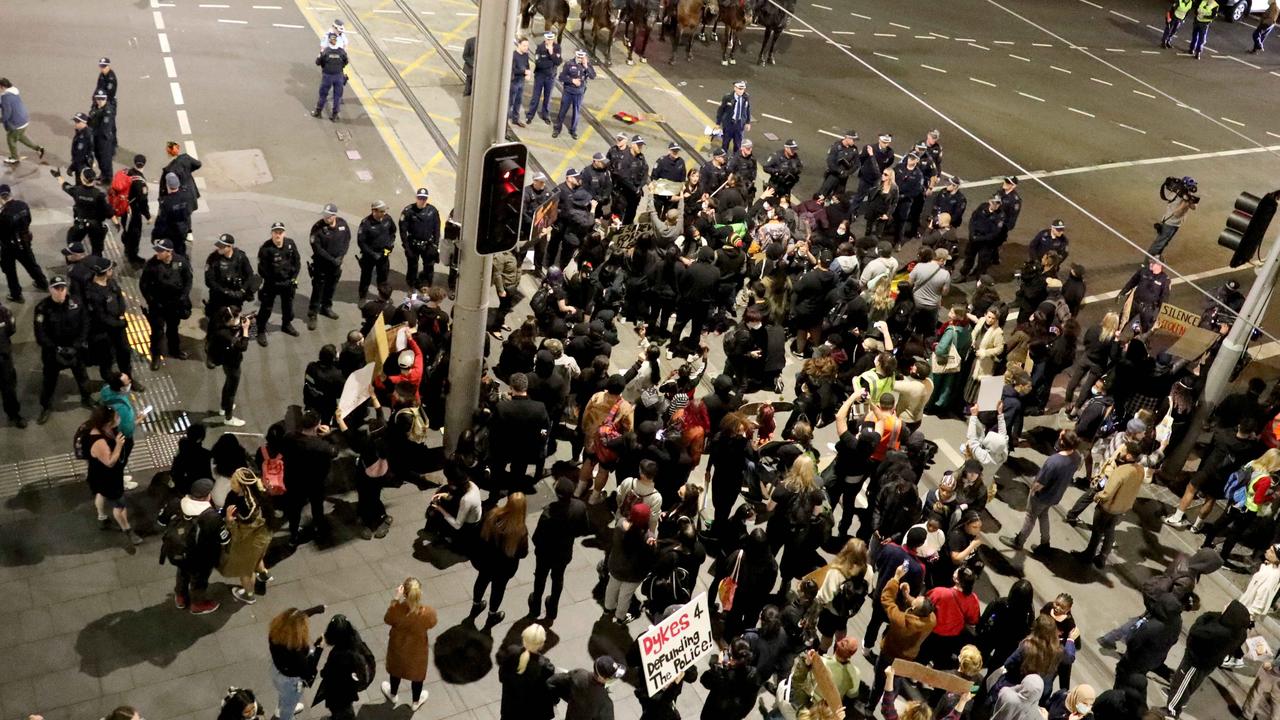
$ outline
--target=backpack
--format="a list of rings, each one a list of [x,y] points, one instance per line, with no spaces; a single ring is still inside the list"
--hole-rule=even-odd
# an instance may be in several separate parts
[[[1252,474],[1251,468],[1247,465],[1229,474],[1224,489],[1224,498],[1234,507],[1244,507]]]
[[[129,210],[129,195],[133,180],[126,169],[120,169],[113,175],[107,194],[107,198],[115,217],[121,217],[127,214]]]
[[[260,448],[261,466],[261,478],[268,495],[277,496],[284,494],[286,490],[284,475],[284,458],[283,453],[274,456],[270,454],[265,446]]]
[[[357,691],[364,690],[370,686],[376,674],[376,658],[367,645],[363,640],[359,640],[353,649],[355,662],[353,678]]]
[[[598,428],[596,432],[597,438],[595,453],[597,460],[602,463],[612,463],[618,459],[617,453],[606,446],[621,436],[621,432],[617,425],[616,418],[621,406],[622,399],[615,402],[608,415]]]
[[[550,306],[551,290],[549,286],[544,285],[537,290],[530,301],[530,307],[535,317],[542,318],[546,317],[549,313]]]
[[[91,429],[87,421],[78,427],[73,435],[72,446],[74,458],[77,460],[86,461],[90,458],[90,450],[91,444],[88,439]]]
[[[411,417],[411,424],[406,430],[407,438],[412,442],[416,444],[423,445],[427,443],[429,435],[429,422],[419,407],[404,408],[396,412],[396,418],[398,423],[400,418],[407,415]]]
[[[211,506],[198,516],[188,517],[179,510],[170,520],[169,524],[165,528],[161,538],[161,563],[167,560],[172,565],[179,566],[189,558],[197,546],[199,531],[198,519],[205,513],[215,512]]]

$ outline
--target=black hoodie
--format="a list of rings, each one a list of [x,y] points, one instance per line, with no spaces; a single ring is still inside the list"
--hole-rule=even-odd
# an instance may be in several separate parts
[[[1182,604],[1174,595],[1168,593],[1150,604],[1146,621],[1127,642],[1126,649],[1116,667],[1117,683],[1129,673],[1143,675],[1163,665],[1170,650],[1177,641],[1180,635]]]
[[[1247,630],[1251,620],[1248,610],[1236,600],[1232,600],[1223,612],[1205,612],[1197,618],[1189,632],[1186,642],[1186,654],[1184,660],[1199,670],[1208,671],[1218,666],[1232,650],[1239,647],[1245,641]]]

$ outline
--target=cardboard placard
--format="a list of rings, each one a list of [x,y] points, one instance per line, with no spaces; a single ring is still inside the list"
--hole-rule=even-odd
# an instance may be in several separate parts
[[[687,669],[716,647],[712,634],[706,592],[695,597],[658,624],[652,627],[639,638],[642,668],[648,691],[651,697],[682,676]]]
[[[370,387],[372,383],[375,366],[372,362],[355,371],[347,378],[335,412],[344,419],[351,413],[371,397]]]
[[[1192,312],[1164,302],[1160,308],[1156,321],[1156,327],[1166,330],[1175,335],[1180,337],[1186,334],[1190,328],[1198,328],[1200,313]]]
[[[894,673],[899,677],[912,679],[926,686],[942,689],[957,694],[963,694],[970,691],[972,685],[971,681],[953,674],[942,672],[917,663],[901,659],[896,659],[893,664]]]
[[[994,376],[984,376],[979,378],[979,386],[976,403],[979,412],[991,412],[996,411],[1002,397],[1004,385],[1004,378],[1001,374]]]
[[[380,314],[376,319],[370,331],[366,336],[364,342],[365,360],[375,364],[376,372],[380,372],[381,367],[389,355],[390,351],[384,319]]]

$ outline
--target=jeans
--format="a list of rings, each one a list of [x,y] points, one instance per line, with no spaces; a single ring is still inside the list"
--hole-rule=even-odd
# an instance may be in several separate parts
[[[513,80],[510,85],[509,92],[509,102],[508,117],[513,122],[518,122],[520,119],[520,112],[522,101],[524,86],[523,76],[518,80]]]
[[[1195,22],[1193,25],[1193,31],[1191,41],[1190,52],[1197,54],[1201,53],[1206,42],[1209,31],[1210,23],[1205,23]]]
[[[619,580],[610,573],[605,591],[604,606],[606,613],[612,613],[617,620],[621,621],[626,617],[632,598],[641,583]]]
[[[1049,511],[1057,503],[1045,503],[1030,497],[1022,527],[1015,537],[1016,543],[1020,546],[1027,540],[1038,521],[1040,532],[1040,543],[1047,546],[1050,542],[1050,526]]]
[[[1148,250],[1148,254],[1158,256],[1163,253],[1179,229],[1181,225],[1161,223],[1160,228],[1154,241]]]
[[[1264,51],[1264,42],[1276,25],[1270,24],[1264,25],[1260,24],[1252,33],[1253,45],[1253,49],[1257,51]]]
[[[558,563],[542,556],[535,556],[535,567],[533,587],[528,603],[531,615],[537,614],[542,601],[543,593],[549,577],[551,590],[546,599],[546,617],[551,618],[557,617],[558,605],[563,588],[564,574],[568,563]]]
[[[1183,20],[1176,18],[1168,14],[1162,37],[1162,46],[1169,46],[1173,41],[1183,22]]]
[[[225,418],[232,418],[237,392],[241,377],[241,365],[223,365],[225,380],[221,391],[220,406]]]
[[[332,90],[333,100],[331,116],[336,117],[339,112],[345,84],[345,76],[340,73],[323,73],[316,109],[317,114],[323,111],[330,90]]]
[[[1101,640],[1106,643],[1113,644],[1120,642],[1127,642],[1145,621],[1145,616],[1141,615],[1130,619],[1101,636]]]
[[[284,676],[272,663],[270,667],[272,680],[278,695],[278,720],[293,720],[295,707],[302,699],[305,690],[303,681],[299,678]]]
[[[1121,515],[1109,513],[1098,506],[1094,512],[1091,535],[1085,551],[1086,555],[1105,560],[1109,556],[1114,542],[1115,530]]]

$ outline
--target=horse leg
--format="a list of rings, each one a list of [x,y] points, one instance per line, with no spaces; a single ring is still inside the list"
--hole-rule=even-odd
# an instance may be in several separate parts
[[[775,64],[775,48],[781,34],[781,29],[775,29],[769,49],[768,56],[768,63],[771,65]]]
[[[693,34],[691,30],[688,34],[687,42],[686,47],[686,61],[691,62],[692,60],[692,54]]]
[[[736,52],[739,47],[741,39],[740,32],[741,31],[735,30],[732,36],[732,41],[730,49],[730,65],[736,65]]]
[[[615,36],[615,25],[609,25],[609,38],[607,46],[606,44],[605,65],[607,66],[611,65],[611,51]]]
[[[729,46],[730,42],[730,36],[727,32],[721,41],[722,49],[722,58],[721,63],[723,67],[729,65],[729,54],[730,50]]]
[[[672,29],[672,54],[669,63],[674,65],[679,47],[681,30],[678,24]]]

